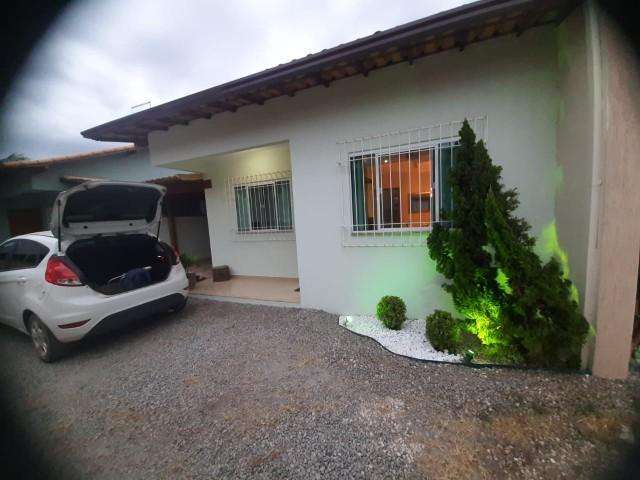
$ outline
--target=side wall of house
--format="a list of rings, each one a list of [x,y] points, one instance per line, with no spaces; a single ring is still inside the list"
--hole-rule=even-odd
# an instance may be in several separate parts
[[[371,72],[367,78],[356,77],[336,82],[329,88],[314,88],[290,98],[277,98],[261,106],[256,106],[171,128],[166,132],[153,132],[149,137],[152,163],[186,169],[190,163],[197,172],[195,159],[285,141],[290,145],[297,244],[297,258],[303,305],[343,313],[372,313],[379,298],[385,294],[398,294],[406,300],[410,317],[423,316],[437,308],[451,308],[450,300],[441,288],[442,281],[424,247],[345,247],[341,241],[342,201],[340,185],[345,181],[339,168],[340,140],[456,121],[466,117],[487,116],[489,127],[488,147],[495,162],[503,167],[505,185],[518,187],[522,203],[518,213],[531,222],[533,234],[539,237],[556,227],[557,121],[558,98],[556,32],[552,26],[526,31],[521,37],[509,36],[470,46],[463,51],[449,51],[419,60],[412,66],[403,64]],[[208,208],[214,212],[221,201],[208,194]]]
[[[584,308],[585,302],[584,294],[587,274],[587,252],[589,244],[589,227],[592,177],[594,112],[593,93],[587,41],[585,10],[578,7],[558,28],[558,75],[559,97],[557,139],[557,148],[558,168],[556,180],[557,189],[555,207],[557,234],[555,239],[551,235],[546,247],[557,256],[569,273],[579,292],[580,305]]]

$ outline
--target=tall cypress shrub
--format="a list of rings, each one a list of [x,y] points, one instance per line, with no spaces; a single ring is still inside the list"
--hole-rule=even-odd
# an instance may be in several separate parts
[[[535,239],[529,235],[530,225],[514,214],[518,204],[516,189],[506,189],[502,183],[500,167],[493,164],[482,140],[478,141],[466,119],[459,133],[460,143],[450,175],[454,207],[447,222],[441,225],[435,225],[428,239],[429,256],[435,261],[437,269],[448,281],[442,287],[451,294],[457,310],[464,316],[463,328],[480,339],[483,345],[483,353],[489,360],[545,366],[578,366],[581,346],[584,342],[588,327],[570,293],[571,282],[564,278],[559,263],[553,259],[544,264],[534,252]]]

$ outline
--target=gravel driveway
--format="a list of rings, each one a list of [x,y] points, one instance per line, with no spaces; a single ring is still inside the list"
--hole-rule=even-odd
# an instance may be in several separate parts
[[[637,375],[624,382],[606,381],[588,376],[502,369],[475,369],[462,366],[420,363],[392,355],[370,339],[359,337],[336,325],[337,317],[323,312],[236,304],[193,299],[182,313],[80,346],[56,364],[44,365],[36,359],[28,339],[5,328],[0,330],[1,390],[16,423],[31,445],[25,450],[54,477],[107,479],[192,478],[483,478],[593,478],[622,461],[635,438],[640,438],[633,407],[640,399],[640,379]]]

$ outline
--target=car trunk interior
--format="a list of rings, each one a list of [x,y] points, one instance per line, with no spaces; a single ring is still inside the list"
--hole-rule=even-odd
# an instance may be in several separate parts
[[[83,274],[85,283],[95,290],[108,295],[120,293],[142,287],[165,280],[168,276],[173,262],[173,253],[170,248],[161,243],[155,237],[144,234],[128,234],[130,235],[100,236],[76,241],[68,247],[66,252],[67,256]],[[137,269],[144,269],[149,275],[142,273],[143,281],[133,286],[130,280],[132,272]]]

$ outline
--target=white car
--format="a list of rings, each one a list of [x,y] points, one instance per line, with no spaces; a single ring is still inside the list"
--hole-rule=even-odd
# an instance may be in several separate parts
[[[179,311],[187,301],[188,281],[177,252],[157,238],[162,214],[161,204],[165,191],[164,187],[147,184],[116,182],[88,182],[59,194],[53,208],[50,232],[43,232],[13,237],[0,245],[0,321],[30,335],[38,355],[44,362],[52,362],[64,352],[64,344],[116,328],[133,320],[166,311]]]

